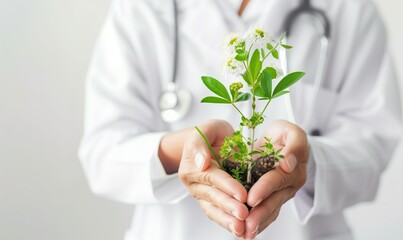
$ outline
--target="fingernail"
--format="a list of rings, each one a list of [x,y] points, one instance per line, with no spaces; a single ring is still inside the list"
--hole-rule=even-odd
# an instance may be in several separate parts
[[[231,223],[230,225],[229,223],[229,228],[233,234],[241,234],[237,232],[236,233],[235,227],[233,223]]]
[[[197,153],[194,159],[194,161],[198,169],[201,169],[204,163],[205,159],[204,155],[201,153]]]
[[[259,226],[256,226],[255,230],[251,233],[253,234],[257,233]]]
[[[295,156],[292,154],[291,154],[286,158],[286,162],[291,172],[294,170],[297,164],[297,160]]]
[[[259,205],[262,201],[262,199],[259,199],[255,204],[253,207],[255,207]]]
[[[239,214],[235,209],[233,212],[232,210],[232,215],[236,217],[238,219],[242,221],[242,220],[239,215]]]

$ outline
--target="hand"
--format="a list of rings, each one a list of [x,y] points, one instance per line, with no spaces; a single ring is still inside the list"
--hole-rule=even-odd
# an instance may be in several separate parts
[[[209,218],[233,233],[237,237],[241,237],[244,233],[245,229],[245,225],[244,221],[247,217],[249,212],[245,204],[247,197],[247,193],[244,187],[227,173],[221,170],[213,158],[207,146],[198,132],[195,130],[184,146],[182,157],[179,168],[179,177],[191,194],[198,202]],[[209,141],[216,153],[226,137],[232,135],[233,129],[229,123],[219,120],[213,120],[204,124],[199,127]]]
[[[249,192],[247,200],[248,205],[254,207],[245,221],[245,230],[244,239],[254,239],[258,234],[275,221],[283,204],[296,195],[296,193],[304,184],[306,180],[306,167],[309,151],[306,133],[299,127],[287,121],[275,121],[269,125],[265,135],[272,140],[276,148],[283,148],[282,154],[286,157],[280,160],[279,164],[280,166],[262,176],[253,186]],[[264,140],[260,139],[256,146],[263,145]]]

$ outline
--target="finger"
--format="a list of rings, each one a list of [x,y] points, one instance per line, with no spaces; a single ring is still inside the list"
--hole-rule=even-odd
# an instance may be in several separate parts
[[[245,226],[244,222],[239,220],[231,215],[228,214],[219,208],[215,206],[209,202],[204,200],[198,200],[199,203],[202,208],[210,219],[214,221],[224,228],[231,232],[237,237],[241,237],[243,234],[245,230]]]
[[[308,144],[306,134],[302,129],[297,126],[293,124],[287,124],[283,129],[282,133],[284,134],[282,138],[284,145],[282,152],[285,157],[282,159],[280,159],[279,165],[285,172],[289,173],[293,172],[298,163],[304,163],[307,161],[308,149]]]
[[[193,184],[190,189],[191,194],[197,199],[209,201],[208,202],[221,209],[228,214],[233,216],[242,221],[246,219],[249,213],[247,207],[242,203],[230,196],[224,193],[218,189],[213,187],[200,184]]]
[[[279,214],[282,205],[294,196],[295,190],[290,187],[277,192],[273,194],[256,207],[252,209],[248,217],[245,222],[246,229],[245,233],[246,239],[252,239],[260,232],[267,228],[271,223],[275,221]]]
[[[256,225],[248,222],[244,225],[246,225],[245,229],[248,229],[248,226],[250,226],[249,229],[251,230],[245,230],[244,237],[246,239],[255,239],[256,236],[264,230],[272,223],[276,220],[280,212],[280,211],[281,207],[274,209],[272,213],[264,220],[266,221],[259,224],[261,225]],[[254,225],[254,227],[251,226]]]
[[[296,174],[288,174],[281,169],[277,168],[271,171],[270,171],[262,176],[253,186],[250,190],[248,194],[248,198],[247,202],[249,206],[255,207],[275,192],[279,191],[285,188],[292,186],[296,180]]]
[[[284,146],[282,153],[285,157],[284,159],[280,159],[279,165],[285,172],[290,173],[294,170],[297,164],[302,162],[302,163],[307,161],[308,151],[308,144],[306,134],[301,128],[296,125],[286,121],[280,120],[282,121],[276,121],[270,124],[267,130],[265,135],[273,140],[277,140],[278,143],[274,144],[277,147],[275,148]]]
[[[211,164],[210,162],[213,157],[207,145],[203,142],[199,142],[198,137],[193,137],[190,141],[185,144],[180,165],[178,172],[199,172],[204,171],[209,168]]]
[[[210,161],[206,161],[206,159],[213,159],[217,161],[219,155],[217,149],[221,146],[224,141],[225,137],[232,135],[234,130],[231,125],[227,122],[222,120],[211,120],[201,125],[198,129],[201,133],[198,132],[193,135],[189,142],[190,148],[185,148],[190,151],[189,153],[195,157],[195,161],[198,168],[202,171],[206,169],[210,166]],[[205,139],[212,147],[212,149],[209,148],[208,144],[206,144]],[[201,136],[202,133],[206,139]]]
[[[200,171],[206,170],[210,165],[210,159],[218,160],[216,158],[217,154],[213,154],[210,150],[209,147],[199,132],[195,130],[194,134],[190,137],[189,141],[185,144],[183,152],[180,167],[181,172],[188,172],[193,171],[196,169]],[[213,151],[216,152],[217,146],[221,145],[225,138],[226,137],[232,134],[233,130],[232,126],[228,123],[222,120],[213,120],[208,122],[201,125],[199,129],[213,148]]]
[[[196,183],[212,186],[217,188],[226,194],[236,199],[241,203],[245,203],[247,199],[247,193],[245,189],[238,181],[233,178],[227,173],[216,167],[212,167],[202,172],[198,172],[190,174],[186,177],[186,185]]]

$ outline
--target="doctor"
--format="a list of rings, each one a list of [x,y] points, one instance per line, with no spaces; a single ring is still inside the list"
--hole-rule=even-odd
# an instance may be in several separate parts
[[[305,26],[296,26],[296,33],[290,41],[296,46],[290,57],[290,68],[307,72],[306,78],[293,89],[291,97],[297,124],[275,119],[288,119],[279,100],[270,111],[269,122],[260,132],[260,136],[281,137],[285,156],[279,167],[265,175],[247,194],[240,184],[214,166],[208,150],[192,127],[198,125],[205,132],[210,141],[218,146],[237,124],[238,116],[231,109],[224,107],[217,111],[217,106],[201,105],[198,101],[208,94],[201,82],[200,75],[220,76],[220,44],[225,33],[234,31],[243,32],[251,25],[262,24],[276,37],[282,34],[282,23],[289,12],[300,4],[300,0],[255,0],[251,1],[231,0],[178,0],[179,50],[176,84],[192,94],[191,111],[181,120],[169,124],[160,119],[159,96],[171,80],[174,39],[174,19],[171,0],[114,0],[97,44],[88,75],[85,132],[80,150],[80,157],[91,188],[95,193],[122,202],[136,205],[132,226],[125,239],[135,240],[246,239],[341,239],[352,239],[351,231],[343,215],[343,210],[358,203],[374,199],[381,176],[400,137],[400,110],[398,89],[388,50],[385,29],[373,3],[368,0],[316,0],[311,3],[326,13],[332,25],[332,36],[325,80],[319,92],[312,123],[301,128],[312,95],[318,52],[318,40],[314,30]],[[322,136],[306,136],[314,130]],[[254,207],[249,213],[245,202]]]

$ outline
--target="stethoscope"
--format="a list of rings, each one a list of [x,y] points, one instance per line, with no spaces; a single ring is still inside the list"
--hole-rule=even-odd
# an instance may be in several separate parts
[[[315,27],[320,36],[320,52],[317,70],[314,82],[314,90],[310,106],[301,125],[308,126],[312,123],[315,107],[319,93],[325,74],[330,36],[330,23],[324,12],[318,9],[316,9],[311,5],[310,0],[302,0],[301,4],[294,10],[289,13],[284,22],[283,28],[287,34],[284,39],[284,43],[287,43],[287,39],[292,33],[292,27],[297,20],[303,20],[307,21]],[[178,42],[179,44],[178,32],[177,5],[176,0],[173,0],[174,26],[174,34],[175,38],[174,45],[173,72],[171,82],[168,83],[165,90],[161,94],[159,100],[159,105],[162,119],[166,122],[171,123],[179,121],[189,112],[191,103],[191,93],[187,90],[178,88],[176,82],[178,63]],[[284,49],[280,51],[281,57],[281,64],[284,74],[288,73],[288,61],[286,52]],[[286,100],[287,112],[290,121],[295,123],[295,119],[292,108],[290,97],[288,93]],[[312,129],[309,135],[321,135],[320,130],[318,129]]]
[[[314,26],[320,37],[320,50],[318,64],[313,86],[314,86],[311,101],[308,105],[309,107],[306,112],[305,118],[300,125],[306,129],[311,128],[309,134],[313,136],[319,136],[322,134],[319,128],[312,128],[313,117],[321,86],[322,86],[325,75],[328,51],[329,47],[330,33],[331,28],[329,19],[323,11],[315,8],[311,5],[310,0],[303,0],[299,7],[289,13],[284,22],[283,28],[287,34],[284,39],[284,42],[287,43],[287,39],[292,33],[292,28],[298,19],[307,21]],[[287,94],[285,99],[286,103],[287,113],[290,121],[294,123],[296,122],[291,103],[290,94]],[[281,67],[286,75],[288,72],[288,61],[285,49],[280,50],[281,58]]]
[[[189,91],[185,89],[181,89],[177,88],[176,80],[177,76],[178,62],[178,47],[179,43],[178,30],[178,20],[177,5],[176,0],[173,0],[174,29],[174,34],[175,40],[174,42],[173,69],[171,81],[167,84],[166,88],[159,97],[159,105],[161,117],[165,122],[170,123],[176,122],[184,118],[189,111],[191,105],[192,99],[191,95]]]

